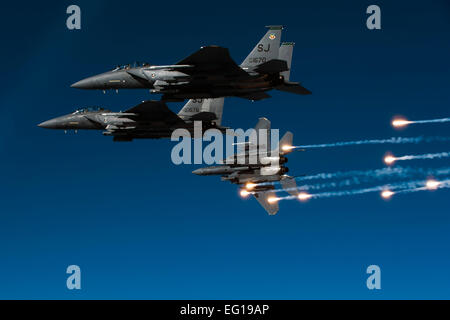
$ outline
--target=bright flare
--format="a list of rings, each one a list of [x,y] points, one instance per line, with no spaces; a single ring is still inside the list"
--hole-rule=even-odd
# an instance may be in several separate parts
[[[275,197],[270,197],[266,200],[271,204],[274,203],[280,200],[279,198]]]
[[[247,192],[249,191],[243,189],[243,190],[240,191],[240,196],[244,198],[248,196],[250,193],[251,192]]]
[[[391,198],[394,194],[395,193],[389,190],[385,190],[381,192],[381,196],[385,199],[387,199]]]
[[[256,186],[256,184],[254,183],[248,182],[245,186],[246,189],[249,190],[253,190]]]
[[[426,182],[426,188],[430,190],[435,190],[439,187],[440,183],[441,182],[431,179]]]
[[[412,122],[405,119],[394,119],[392,122],[392,126],[397,128],[406,126],[411,123],[412,123]]]
[[[387,155],[386,157],[385,155],[384,161],[387,165],[391,165],[392,164],[397,160],[396,157],[395,157],[391,155]]]
[[[310,194],[303,192],[302,192],[298,194],[298,199],[301,201],[305,201],[311,198],[312,196]]]
[[[284,145],[283,147],[282,145],[282,150],[285,151],[289,151],[293,149],[295,149],[295,147],[293,146],[288,145]]]

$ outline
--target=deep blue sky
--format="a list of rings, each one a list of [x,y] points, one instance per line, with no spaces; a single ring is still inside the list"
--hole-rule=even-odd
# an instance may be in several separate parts
[[[296,144],[397,136],[449,135],[449,125],[419,126],[397,133],[388,123],[398,113],[417,120],[449,116],[450,26],[450,4],[446,1],[220,1],[48,1],[4,3],[0,24],[2,48],[0,163],[2,169],[0,229],[0,298],[84,298],[217,299],[221,298],[274,299],[323,298],[450,298],[450,210],[447,190],[398,196],[387,202],[375,194],[303,202],[281,201],[278,216],[268,216],[254,200],[241,200],[234,185],[221,183],[217,177],[199,177],[192,174],[193,166],[174,166],[170,161],[171,141],[151,140],[117,143],[97,132],[64,133],[37,128],[37,123],[87,105],[99,105],[119,111],[152,97],[144,90],[105,94],[70,89],[71,82],[135,60],[159,64],[175,63],[204,45],[215,44],[230,48],[231,56],[240,63],[264,33],[266,24],[286,24],[283,40],[296,42],[291,78],[313,91],[311,97],[272,92],[273,98],[253,103],[233,97],[225,100],[224,125],[248,128],[262,115],[271,119],[273,127],[293,131]],[[446,144],[429,145],[363,146],[292,154],[289,164],[292,174],[304,174],[384,167],[381,158],[387,150],[400,154],[449,150]],[[82,291],[74,292],[65,289],[66,266],[76,264],[82,268]],[[372,263],[382,267],[382,291],[367,291],[365,268]],[[366,7],[377,3],[382,9],[382,31],[370,31],[365,27]],[[65,26],[67,5],[78,4],[82,11],[82,31],[68,31]],[[409,163],[413,166],[441,167],[449,164],[447,160]],[[169,105],[176,112],[183,104]]]

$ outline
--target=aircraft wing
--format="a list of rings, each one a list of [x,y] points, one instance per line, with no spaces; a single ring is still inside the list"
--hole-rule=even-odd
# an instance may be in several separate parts
[[[265,192],[255,193],[254,196],[256,199],[261,205],[268,213],[270,215],[274,215],[278,212],[279,208],[278,201],[270,202],[269,203],[269,199],[272,197],[276,197],[276,196],[275,192],[271,191],[267,191]]]
[[[124,114],[135,114],[136,119],[141,119],[147,121],[159,121],[163,122],[170,123],[184,122],[179,116],[170,110],[164,102],[160,101],[146,101],[130,109],[125,111]]]
[[[234,62],[231,57],[227,48],[216,46],[206,46],[175,64],[184,66],[187,65],[192,66],[183,70],[186,74],[200,73],[223,74],[237,76],[244,76],[249,77],[249,75]]]

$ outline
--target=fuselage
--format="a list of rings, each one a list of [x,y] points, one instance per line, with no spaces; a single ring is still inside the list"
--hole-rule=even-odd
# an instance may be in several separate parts
[[[227,74],[213,75],[206,73],[196,73],[191,75],[178,70],[173,70],[161,68],[154,66],[156,69],[148,69],[152,66],[147,66],[143,67],[138,67],[117,69],[97,75],[89,77],[72,84],[72,87],[81,89],[102,90],[117,89],[148,89],[153,93],[157,93],[164,94],[167,99],[213,98],[227,96],[243,96],[247,94],[258,92],[264,92],[270,90],[284,82],[283,77],[278,74],[265,74],[249,73],[245,72],[245,76],[227,76]]]
[[[38,126],[43,128],[65,130],[104,130],[102,135],[113,136],[115,141],[130,141],[134,139],[147,139],[170,138],[174,130],[182,128],[186,129],[191,135],[194,135],[194,121],[182,121],[172,124],[168,124],[162,120],[154,121],[150,121],[138,114],[122,112],[113,112],[109,110],[101,109],[94,110],[88,109],[80,109],[70,114],[58,117],[42,122]],[[202,121],[204,131],[211,128],[215,128],[223,131],[226,128],[218,127],[213,121]]]

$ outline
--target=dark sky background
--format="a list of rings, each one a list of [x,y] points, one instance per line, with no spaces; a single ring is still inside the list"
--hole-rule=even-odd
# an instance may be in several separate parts
[[[239,98],[226,98],[223,124],[239,128],[252,127],[259,116],[269,117],[274,128],[293,131],[295,145],[398,136],[449,136],[449,125],[414,126],[402,131],[394,131],[388,122],[398,114],[414,119],[429,119],[449,116],[450,26],[450,5],[448,1],[202,1],[46,1],[5,3],[0,23],[2,50],[0,153],[1,174],[0,197],[0,298],[103,298],[198,299],[401,298],[450,298],[450,207],[448,190],[395,196],[388,202],[375,193],[350,197],[312,200],[308,202],[282,201],[277,216],[268,216],[254,199],[241,200],[236,186],[220,182],[219,177],[199,177],[190,173],[196,166],[174,166],[169,157],[174,143],[167,140],[148,140],[117,144],[99,132],[67,133],[36,128],[37,123],[84,106],[97,105],[120,111],[153,97],[145,90],[102,93],[69,88],[73,82],[135,60],[159,64],[173,64],[205,45],[215,44],[230,48],[231,55],[239,64],[262,36],[268,24],[284,24],[283,41],[296,41],[291,80],[300,82],[314,93],[307,97],[271,91],[273,98],[253,103]],[[383,168],[382,158],[387,150],[400,154],[448,151],[447,143],[389,146],[381,145],[315,150],[290,155],[289,166],[292,174],[299,174]],[[66,27],[66,7],[72,3],[82,7],[82,30],[70,32]],[[377,3],[382,9],[382,30],[371,31],[366,28],[366,7]],[[69,291],[66,287],[66,268],[73,263],[82,269],[82,291]],[[366,268],[373,263],[381,267],[382,291],[369,291],[366,287]],[[448,159],[405,163],[415,167],[442,167],[448,165]],[[183,103],[170,103],[170,108],[177,112]]]

